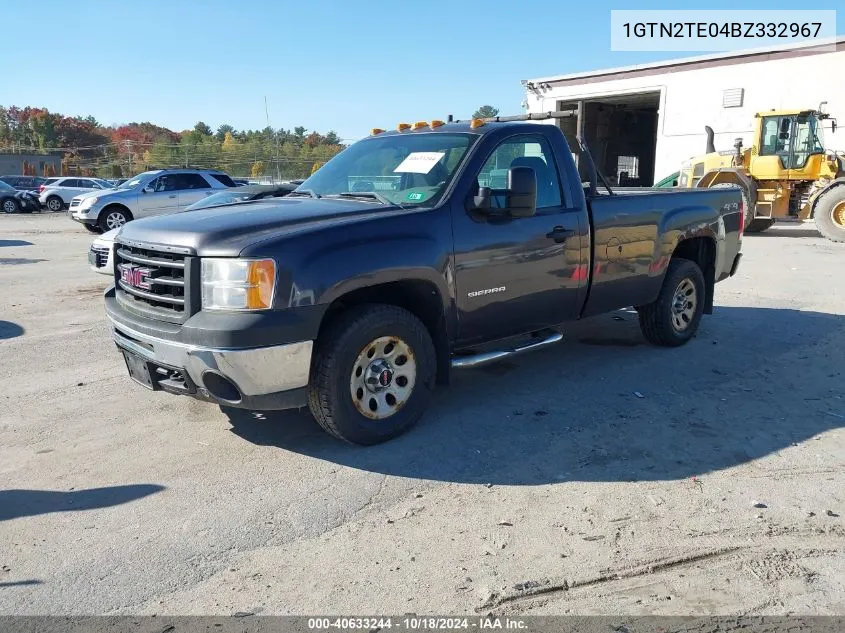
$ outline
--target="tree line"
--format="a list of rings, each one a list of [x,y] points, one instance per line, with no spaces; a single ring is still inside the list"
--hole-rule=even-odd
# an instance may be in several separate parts
[[[267,127],[261,130],[238,130],[228,124],[221,124],[216,131],[200,120],[193,128],[179,132],[147,122],[110,126],[101,125],[94,117],[71,117],[35,107],[0,106],[0,152],[50,153],[62,155],[62,173],[104,177],[126,177],[154,168],[185,166],[220,169],[236,176],[270,176],[283,179],[306,177],[345,146],[333,130],[323,134],[299,126],[289,129]]]

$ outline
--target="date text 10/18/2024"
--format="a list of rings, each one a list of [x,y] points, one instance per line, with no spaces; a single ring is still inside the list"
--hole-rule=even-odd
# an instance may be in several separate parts
[[[486,630],[523,630],[527,628],[526,622],[518,618],[482,617],[454,617],[410,616],[406,615],[401,617],[361,617],[309,618],[307,624],[309,630],[375,630],[386,629],[409,630],[469,630],[473,629]]]

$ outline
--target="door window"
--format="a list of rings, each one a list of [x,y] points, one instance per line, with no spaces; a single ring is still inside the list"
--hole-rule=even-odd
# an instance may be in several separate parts
[[[561,206],[561,192],[558,174],[548,142],[541,136],[519,136],[502,142],[494,151],[485,163],[477,178],[477,187],[488,187],[495,190],[507,188],[508,170],[512,167],[525,166],[534,169],[537,181],[537,209]],[[504,196],[493,195],[493,205],[500,209],[504,202]]]
[[[175,189],[184,190],[209,189],[210,185],[200,174],[192,173],[181,173],[168,176],[169,179],[173,179],[175,183]]]
[[[68,178],[60,182],[59,186],[72,188],[73,187],[79,187],[79,180],[77,179]]]

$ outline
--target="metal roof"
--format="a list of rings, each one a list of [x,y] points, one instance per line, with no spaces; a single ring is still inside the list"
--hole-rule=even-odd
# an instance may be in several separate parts
[[[664,68],[668,69],[688,65],[694,65],[711,62],[707,65],[719,65],[720,60],[727,63],[738,58],[750,58],[792,51],[801,52],[807,54],[811,53],[822,54],[845,49],[845,36],[839,35],[831,38],[822,38],[810,42],[794,43],[753,49],[749,49],[667,60],[642,64],[609,68],[522,80],[523,85],[551,83],[607,76],[621,75]]]

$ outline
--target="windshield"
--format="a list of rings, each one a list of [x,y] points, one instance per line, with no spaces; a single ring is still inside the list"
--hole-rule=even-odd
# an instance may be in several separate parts
[[[14,190],[14,188],[3,181],[0,180],[0,190]]]
[[[373,197],[404,206],[412,205],[435,204],[453,177],[467,152],[479,136],[470,134],[424,133],[408,132],[404,134],[372,138],[355,143],[332,159],[298,187],[297,191],[311,193],[320,197],[353,193],[378,194]]]
[[[157,172],[144,172],[128,180],[122,184],[115,188],[119,190],[133,189],[139,185],[143,181],[148,177],[152,175]]]
[[[187,207],[186,211],[241,202],[250,200],[258,194],[253,193],[233,191],[223,191],[209,196]]]

